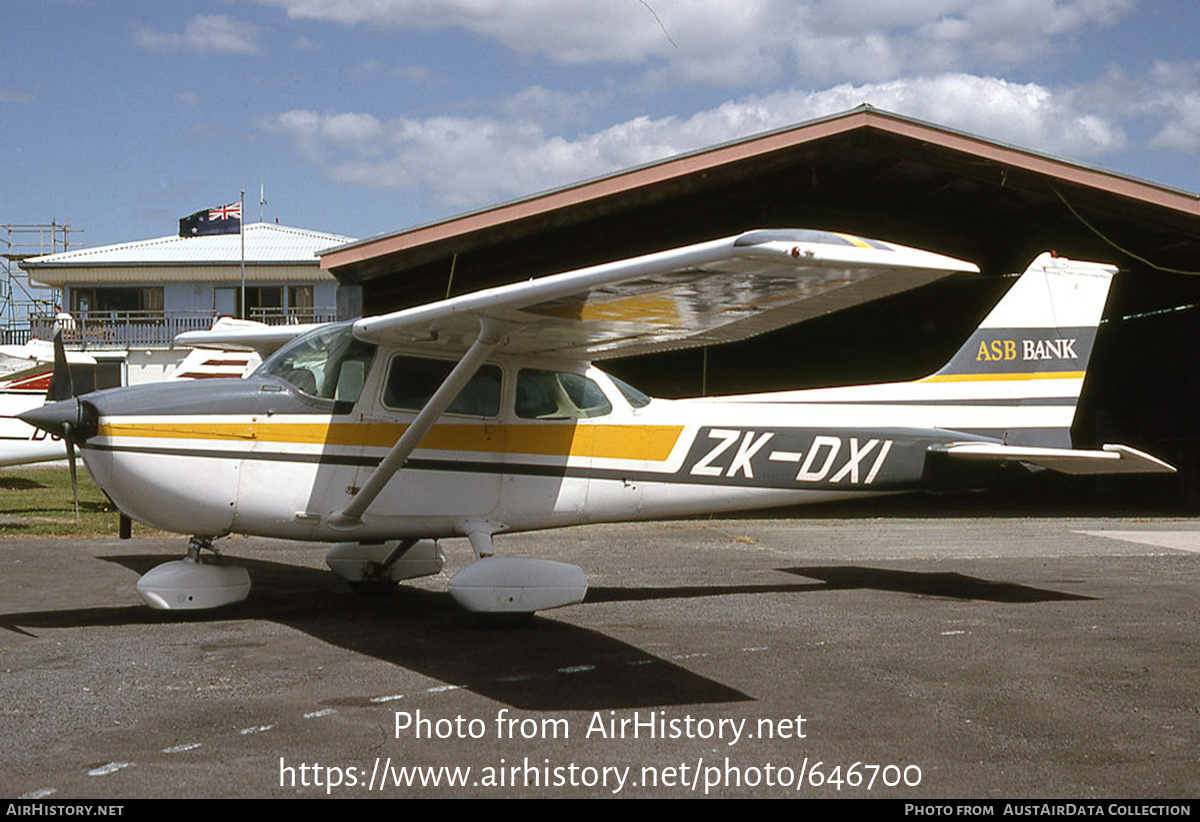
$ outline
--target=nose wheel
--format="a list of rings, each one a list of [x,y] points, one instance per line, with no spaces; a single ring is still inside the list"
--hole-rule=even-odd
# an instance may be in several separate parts
[[[195,610],[215,608],[246,600],[251,586],[249,575],[244,567],[228,564],[213,547],[213,536],[194,536],[189,540],[187,556],[181,560],[171,561],[155,567],[140,578],[137,584],[138,593],[150,607],[163,610]]]

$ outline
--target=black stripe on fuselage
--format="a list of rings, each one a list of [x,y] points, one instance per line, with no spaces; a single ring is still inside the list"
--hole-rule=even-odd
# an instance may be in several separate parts
[[[776,489],[891,490],[917,487],[924,473],[926,455],[931,445],[983,439],[970,434],[940,431],[882,430],[823,431],[812,429],[731,429],[707,426],[700,429],[681,466],[673,472],[567,465],[565,456],[553,464],[512,461],[413,458],[403,466],[409,470],[622,481]],[[314,465],[376,468],[382,457],[358,454],[298,453],[257,450],[198,449],[129,445],[87,444],[85,450],[206,459],[227,459]]]

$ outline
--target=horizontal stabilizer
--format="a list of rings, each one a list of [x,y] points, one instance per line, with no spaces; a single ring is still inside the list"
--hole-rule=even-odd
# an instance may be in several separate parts
[[[316,328],[319,324],[266,325],[258,322],[222,317],[217,320],[210,330],[184,332],[175,337],[174,344],[199,348],[236,349],[257,351],[263,358],[301,334]]]
[[[1017,446],[994,443],[966,442],[933,447],[931,450],[959,459],[996,463],[1017,461],[1072,475],[1147,473],[1176,473],[1174,467],[1141,451],[1120,444],[1104,444],[1101,450],[1084,450]]]

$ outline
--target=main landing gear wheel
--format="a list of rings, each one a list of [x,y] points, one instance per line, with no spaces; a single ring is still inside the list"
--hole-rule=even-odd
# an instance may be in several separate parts
[[[582,601],[587,591],[586,577],[580,566],[548,560],[507,557],[486,557],[478,560],[457,573],[449,583],[450,594],[459,605],[478,616],[487,625],[511,625],[526,622],[538,611],[574,604]]]
[[[212,546],[213,537],[194,536],[189,542],[188,555],[183,560],[171,561],[157,566],[142,576],[137,583],[137,592],[150,607],[163,610],[196,610],[220,607],[245,600],[249,593],[251,585],[249,574],[244,567],[226,564]],[[212,557],[201,555],[204,550],[211,551]]]
[[[334,574],[347,582],[354,594],[377,595],[390,593],[400,581],[439,573],[444,565],[444,554],[434,540],[408,538],[403,540],[375,543],[345,542],[334,545],[326,554],[325,561]]]

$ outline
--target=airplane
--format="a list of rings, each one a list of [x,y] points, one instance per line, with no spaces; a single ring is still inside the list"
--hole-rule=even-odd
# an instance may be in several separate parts
[[[0,354],[9,360],[25,363],[0,376],[0,467],[28,464],[63,459],[64,447],[59,438],[19,420],[18,415],[43,404],[50,384],[54,354],[53,345],[48,341],[33,339],[22,345],[0,345]],[[68,364],[74,366],[96,366],[95,358],[83,352],[70,351],[65,354]]]
[[[500,621],[582,601],[588,587],[583,569],[570,563],[494,555],[498,534],[592,523],[663,518],[915,491],[928,487],[934,463],[1019,464],[1073,474],[1173,472],[1171,465],[1123,444],[1082,451],[1071,447],[1070,428],[1115,267],[1039,255],[943,368],[917,381],[682,400],[654,399],[592,365],[608,358],[739,340],[978,268],[969,262],[877,240],[819,230],[783,229],[756,231],[461,295],[418,307],[310,328],[234,328],[182,335],[180,342],[241,346],[267,356],[248,378],[128,387],[87,394],[23,413],[21,418],[78,446],[94,480],[125,514],[160,529],[191,535],[187,557],[158,566],[139,579],[138,592],[155,609],[197,609],[239,602],[250,592],[249,574],[216,554],[212,541],[231,532],[334,544],[325,558],[333,572],[353,583],[386,584],[441,572],[445,558],[439,540],[465,536],[476,558],[449,581],[449,593],[466,610]]]

